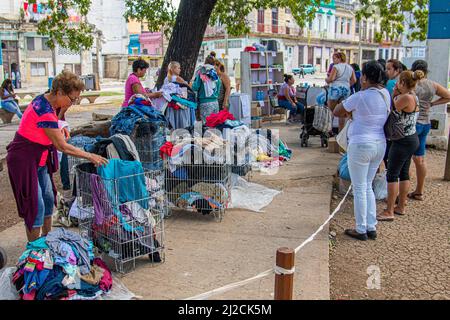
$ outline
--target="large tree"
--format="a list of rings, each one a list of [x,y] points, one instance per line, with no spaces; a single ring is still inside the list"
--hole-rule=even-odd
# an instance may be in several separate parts
[[[242,35],[250,32],[248,16],[253,9],[280,7],[289,8],[298,25],[303,28],[307,22],[313,20],[321,3],[326,3],[331,0],[181,0],[177,11],[169,0],[125,0],[127,9],[124,15],[127,20],[132,19],[147,23],[150,31],[159,31],[163,29],[171,35],[168,47],[157,83],[161,84],[165,76],[168,63],[172,60],[179,61],[183,66],[182,76],[188,80],[192,77],[199,51],[207,25],[219,23],[225,26],[229,35]],[[408,37],[412,40],[422,40],[426,39],[429,0],[357,0],[358,4],[357,19],[369,18],[373,16],[379,16],[382,31],[377,34],[379,40],[386,34],[393,38],[405,32],[407,25],[410,30]],[[60,44],[75,42],[81,43],[85,47],[92,44],[92,33],[84,26],[80,26],[80,33],[65,29],[64,20],[68,18],[61,13],[56,13],[51,19],[56,21],[41,23],[40,29],[43,33],[47,32]],[[63,8],[74,5],[85,10],[89,8],[91,0],[50,0],[51,3],[59,3]],[[60,7],[56,6],[57,12]]]

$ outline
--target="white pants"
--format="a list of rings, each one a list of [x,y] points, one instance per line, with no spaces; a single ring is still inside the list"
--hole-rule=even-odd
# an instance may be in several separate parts
[[[354,211],[356,223],[356,232],[363,234],[369,231],[375,231],[377,222],[376,215],[376,201],[372,186],[377,170],[380,165],[385,153],[386,147],[386,141],[382,140],[375,142],[350,144],[348,147],[348,165],[353,189],[354,199]]]

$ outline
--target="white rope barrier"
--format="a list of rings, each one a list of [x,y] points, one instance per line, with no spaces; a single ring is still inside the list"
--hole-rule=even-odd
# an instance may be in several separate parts
[[[253,277],[244,280],[229,284],[213,290],[185,299],[183,300],[204,300],[210,297],[233,290],[234,289],[243,286],[247,284],[266,277],[274,273],[281,275],[286,275],[295,273],[295,266],[291,269],[285,269],[275,265],[273,269],[269,269]],[[295,253],[297,253],[307,244],[313,241],[314,239],[332,219],[333,219],[337,212],[339,212],[342,206],[351,190],[351,185],[345,195],[333,212],[325,222],[307,239],[295,249]]]
[[[280,275],[287,275],[294,274],[295,272],[295,266],[291,269],[285,269],[276,265],[275,265],[273,270],[275,274]]]

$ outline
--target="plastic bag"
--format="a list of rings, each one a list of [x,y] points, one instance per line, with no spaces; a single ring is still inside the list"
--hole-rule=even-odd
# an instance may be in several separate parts
[[[331,111],[328,107],[324,106],[315,106],[313,125],[313,127],[317,130],[321,132],[328,132],[332,130],[332,115]]]
[[[248,182],[240,176],[233,174],[232,177],[231,202],[227,208],[235,208],[246,209],[251,211],[260,212],[264,212],[261,210],[272,202],[274,197],[281,193],[281,191],[270,189],[264,186],[257,184]]]
[[[15,287],[12,282],[12,278],[14,273],[17,269],[14,267],[10,267],[2,270],[0,270],[0,300],[19,300],[19,295]]]
[[[119,278],[114,275],[112,275],[113,281],[113,285],[110,292],[99,297],[97,300],[132,300],[142,298],[142,297],[137,296],[128,289],[119,279]]]
[[[373,184],[373,189],[375,196],[376,200],[382,200],[387,198],[387,184],[386,173],[384,170],[384,172],[377,174],[374,179]]]
[[[339,163],[338,168],[339,176],[344,180],[351,181],[348,165],[348,155],[346,152],[342,157]]]

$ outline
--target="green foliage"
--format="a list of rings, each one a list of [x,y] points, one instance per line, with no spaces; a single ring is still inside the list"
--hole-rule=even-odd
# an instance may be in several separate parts
[[[407,36],[409,40],[426,40],[428,24],[428,8],[429,0],[359,0],[361,6],[356,13],[357,20],[367,19],[374,16],[380,18],[380,31],[376,35],[376,39],[379,41],[387,35],[392,39],[402,34],[406,31],[406,27],[410,27]]]
[[[360,6],[356,13],[357,20],[368,19],[372,17],[379,19],[381,32],[376,33],[376,37],[379,41],[388,34],[392,39],[405,32],[406,25],[411,29],[407,37],[411,40],[425,40],[428,26],[428,0],[359,0]],[[210,24],[220,24],[225,26],[230,35],[240,35],[249,33],[251,24],[257,21],[248,21],[247,17],[252,10],[262,8],[266,9],[273,8],[289,8],[295,20],[300,27],[304,27],[306,23],[313,20],[321,2],[320,0],[218,0],[210,19]],[[82,16],[86,16],[91,5],[91,0],[48,0],[53,12],[49,19],[42,21],[38,24],[38,33],[50,37],[48,44],[52,49],[55,43],[75,51],[92,47],[93,41],[93,26],[84,21],[76,25],[71,25],[68,21],[67,8],[75,8]],[[177,12],[171,1],[163,0],[125,0],[127,9],[123,16],[129,21],[133,19],[142,22],[146,22],[150,31],[156,32],[163,28],[167,36],[175,24]],[[406,20],[409,13],[414,19]],[[322,3],[329,3],[331,0],[322,0]]]
[[[166,0],[125,0],[126,6],[126,11],[124,16],[127,21],[134,20],[141,22],[145,22],[147,25],[150,32],[159,32],[163,26],[166,35],[168,35],[175,23],[177,12],[176,8],[174,8],[171,2]]]
[[[49,0],[48,5],[52,9],[52,13],[47,19],[43,20],[38,23],[38,34],[49,37],[47,44],[50,48],[54,49],[56,43],[65,48],[78,52],[82,50],[91,48],[93,44],[93,26],[88,23],[83,19],[78,23],[72,23],[69,21],[68,10],[72,8],[76,10],[83,18],[88,14],[91,4],[91,0]]]
[[[407,26],[411,29],[407,37],[411,40],[426,40],[428,17],[428,0],[359,0],[359,8],[355,13],[358,20],[373,18],[379,19],[381,31],[376,33],[376,37],[379,41],[387,35],[393,39],[405,32]],[[212,25],[219,24],[225,26],[229,34],[237,36],[249,33],[252,25],[257,21],[248,21],[247,17],[252,10],[261,8],[265,9],[276,8],[290,8],[293,17],[299,26],[303,27],[309,22],[313,20],[321,3],[330,3],[330,0],[218,0],[210,19]],[[159,31],[162,25],[173,27],[176,17],[176,12],[171,3],[163,0],[126,0],[127,6],[126,18],[141,21],[148,21],[150,31]],[[414,19],[406,20],[409,13]]]

